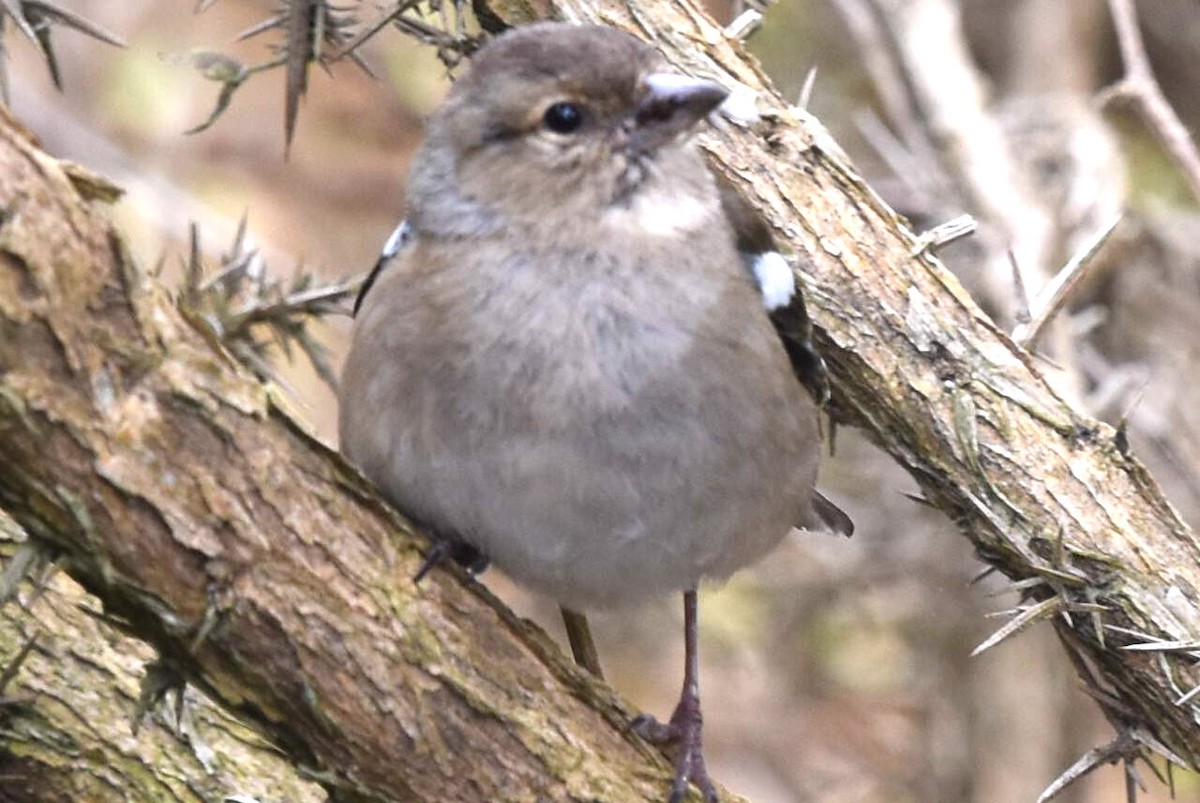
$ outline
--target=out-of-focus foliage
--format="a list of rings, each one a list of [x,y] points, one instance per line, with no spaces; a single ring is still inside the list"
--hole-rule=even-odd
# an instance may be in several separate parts
[[[56,27],[74,30],[97,40],[116,46],[124,46],[124,42],[114,34],[86,18],[48,0],[0,0],[0,32],[3,32],[5,22],[9,22],[36,44],[42,53],[55,86],[62,90],[62,77],[52,41],[52,34]],[[4,100],[8,102],[7,66],[0,63],[0,87]]]

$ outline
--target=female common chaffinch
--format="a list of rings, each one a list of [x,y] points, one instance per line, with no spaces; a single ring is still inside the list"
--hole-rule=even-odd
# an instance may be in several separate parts
[[[477,568],[490,559],[513,578],[575,610],[618,605],[673,591],[684,592],[687,661],[682,696],[668,724],[639,717],[639,732],[676,745],[676,778],[670,800],[682,799],[689,781],[716,801],[703,759],[697,668],[696,590],[702,579],[722,579],[771,550],[795,525],[850,533],[850,520],[814,490],[821,446],[817,407],[827,392],[823,364],[811,346],[809,321],[791,269],[773,247],[770,231],[731,187],[711,173],[690,138],[694,129],[729,93],[718,84],[670,72],[654,48],[614,28],[547,23],[511,31],[481,48],[431,120],[407,186],[408,219],[395,233],[364,290],[341,388],[341,448],[395,505],[434,532],[450,555]]]

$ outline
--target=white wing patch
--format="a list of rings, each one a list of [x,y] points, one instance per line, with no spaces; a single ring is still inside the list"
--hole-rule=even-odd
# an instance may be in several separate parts
[[[395,256],[409,239],[411,235],[411,228],[407,220],[402,220],[388,238],[383,247],[381,253],[381,258],[385,260]]]
[[[791,300],[796,290],[795,278],[790,266],[780,253],[772,251],[755,256],[752,263],[752,269],[762,294],[765,308],[770,311],[786,306]]]

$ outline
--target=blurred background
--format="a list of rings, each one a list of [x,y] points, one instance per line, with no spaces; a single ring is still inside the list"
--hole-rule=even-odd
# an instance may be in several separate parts
[[[1011,329],[1023,308],[1007,252],[1015,254],[1028,296],[1033,296],[1081,244],[1124,210],[1126,214],[1070,306],[1043,340],[1043,370],[1085,410],[1114,424],[1127,417],[1133,446],[1193,528],[1200,513],[1200,402],[1194,381],[1200,353],[1200,234],[1195,196],[1142,121],[1119,101],[1101,104],[1100,93],[1124,72],[1107,4],[1101,0],[907,0],[784,0],[765,8],[762,27],[746,41],[785,96],[795,103],[810,68],[817,71],[807,106],[842,145],[873,187],[922,231],[967,211],[982,221],[978,235],[947,247],[940,255],[1003,327]],[[707,752],[716,778],[757,803],[790,801],[1031,803],[1078,756],[1113,737],[1044,623],[973,659],[969,653],[1004,621],[987,617],[1019,602],[997,577],[971,582],[984,567],[949,520],[905,497],[917,486],[862,437],[843,428],[821,485],[858,523],[853,540],[793,535],[764,563],[701,595]],[[433,49],[391,29],[362,49],[378,79],[345,62],[313,71],[294,140],[285,159],[283,77],[279,70],[256,76],[238,91],[228,111],[206,132],[183,134],[207,118],[220,89],[188,65],[185,54],[197,48],[219,50],[251,64],[270,59],[274,33],[237,43],[235,36],[274,12],[268,0],[221,0],[197,15],[190,0],[58,0],[128,42],[121,50],[65,29],[53,34],[65,88],[56,92],[37,49],[10,27],[5,34],[12,108],[50,152],[105,174],[128,191],[114,212],[140,260],[177,282],[192,220],[214,265],[246,214],[252,239],[274,273],[286,277],[299,267],[331,280],[367,270],[403,211],[403,181],[423,123],[448,86],[448,71]],[[674,702],[682,672],[681,610],[674,598],[639,610],[603,614],[593,619],[610,682],[637,706],[664,717]],[[1139,0],[1142,31],[1161,88],[1191,131],[1200,129],[1200,8],[1193,0]],[[333,443],[336,397],[302,360],[285,369],[285,381],[314,427]],[[1122,768],[1105,766],[1058,796],[1074,803],[1126,800]],[[484,579],[519,611],[561,637],[557,608],[489,572]],[[335,316],[317,327],[337,361],[349,331],[349,319]],[[1200,802],[1200,781],[1176,771],[1176,800]],[[709,0],[711,13],[724,24],[748,9],[745,4]],[[1168,800],[1170,792],[1142,765],[1147,801]],[[358,12],[367,21],[380,12],[365,2]]]

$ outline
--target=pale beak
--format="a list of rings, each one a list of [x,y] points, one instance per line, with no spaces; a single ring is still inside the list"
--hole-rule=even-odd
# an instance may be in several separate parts
[[[647,152],[657,149],[690,129],[710,112],[717,108],[728,96],[728,90],[714,82],[674,73],[652,73],[642,80],[647,91],[636,107],[633,130],[630,135],[630,146],[636,150]]]

